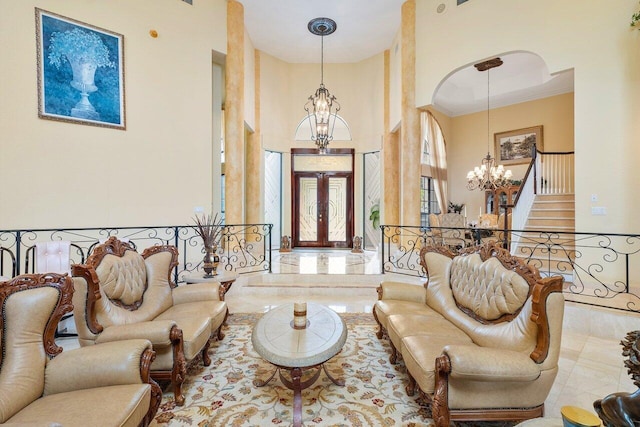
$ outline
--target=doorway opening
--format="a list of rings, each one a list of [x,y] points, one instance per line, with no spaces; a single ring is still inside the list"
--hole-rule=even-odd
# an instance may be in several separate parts
[[[351,248],[354,225],[353,205],[354,183],[353,177],[354,161],[354,149],[334,149],[321,156],[316,149],[292,149],[292,241],[294,247]]]

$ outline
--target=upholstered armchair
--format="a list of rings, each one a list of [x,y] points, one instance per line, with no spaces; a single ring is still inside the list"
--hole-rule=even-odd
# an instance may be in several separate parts
[[[176,405],[181,405],[185,402],[181,387],[185,377],[188,364],[195,363],[201,358],[205,367],[211,363],[208,353],[211,337],[224,338],[221,329],[228,313],[226,303],[220,300],[218,283],[206,283],[178,286],[172,280],[173,269],[177,264],[178,253],[176,247],[167,245],[149,247],[140,254],[129,244],[112,237],[103,244],[96,246],[84,265],[74,265],[72,269],[75,289],[74,302],[74,316],[81,346],[85,346],[134,338],[150,339],[157,356],[151,366],[151,376],[159,382],[172,382]]]
[[[442,236],[442,244],[452,248],[466,247],[465,232],[464,228],[465,226],[465,220],[464,216],[458,213],[446,213],[441,215],[440,214],[439,223],[442,228],[440,231]]]
[[[485,213],[487,214],[481,214],[478,218],[478,222],[477,226],[480,228],[484,228],[491,229],[497,227],[498,221],[498,215],[490,213]]]
[[[161,391],[158,385],[150,379],[149,368],[155,355],[149,340],[133,340],[102,344],[98,346],[64,351],[54,342],[54,332],[61,317],[72,309],[73,282],[68,275],[48,273],[22,275],[0,284],[0,323],[1,345],[0,382],[0,424],[8,426],[62,425],[66,427],[103,426],[147,426],[152,420],[160,404]]]

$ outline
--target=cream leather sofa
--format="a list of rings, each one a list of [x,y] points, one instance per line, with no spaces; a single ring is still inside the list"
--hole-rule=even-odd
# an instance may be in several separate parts
[[[73,283],[68,275],[48,273],[23,275],[0,284],[1,329],[0,398],[0,425],[17,426],[112,427],[149,425],[155,415],[161,401],[161,389],[149,378],[149,369],[154,353],[149,340],[133,340],[108,343],[92,347],[64,351],[54,342],[54,333],[60,318],[71,310]]]
[[[411,396],[417,387],[431,402],[433,417],[437,426],[449,426],[450,420],[522,420],[543,415],[545,400],[557,375],[564,306],[561,277],[541,278],[537,270],[514,257],[495,243],[463,250],[457,255],[442,247],[424,247],[419,254],[429,280],[422,286],[396,282],[383,282],[378,290],[379,298],[374,307],[374,315],[380,327],[378,338],[388,335],[392,345],[391,363],[395,363],[398,356],[402,358],[410,377],[406,392]]]
[[[80,345],[84,346],[133,338],[145,338],[151,341],[157,356],[151,366],[152,378],[164,382],[172,382],[176,405],[185,404],[181,388],[186,374],[187,364],[196,362],[201,355],[204,366],[212,363],[208,353],[211,337],[224,338],[221,329],[228,313],[226,303],[220,300],[219,283],[205,283],[176,286],[172,279],[173,269],[177,264],[178,250],[172,246],[153,246],[138,254],[130,244],[111,237],[104,243],[95,247],[85,264],[72,266],[73,278],[76,291],[74,295],[74,314]]]

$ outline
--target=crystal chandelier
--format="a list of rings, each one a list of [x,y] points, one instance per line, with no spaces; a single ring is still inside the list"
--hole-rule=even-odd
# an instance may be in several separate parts
[[[308,29],[312,34],[321,36],[321,81],[320,86],[313,95],[309,96],[308,100],[303,109],[305,109],[311,130],[311,140],[315,142],[319,150],[320,154],[325,154],[329,143],[333,138],[333,132],[335,125],[337,113],[340,109],[340,105],[337,101],[336,97],[330,94],[329,90],[325,87],[323,82],[324,44],[324,36],[332,34],[337,28],[336,22],[328,18],[313,18],[308,24]]]
[[[466,187],[470,190],[478,189],[482,191],[487,190],[492,190],[509,184],[513,173],[509,170],[505,170],[503,165],[496,165],[496,160],[490,155],[490,128],[489,124],[490,104],[490,90],[489,69],[502,65],[503,61],[499,58],[495,58],[474,65],[479,72],[487,71],[487,155],[483,158],[480,166],[476,166],[473,170],[468,172],[467,177],[468,182]]]

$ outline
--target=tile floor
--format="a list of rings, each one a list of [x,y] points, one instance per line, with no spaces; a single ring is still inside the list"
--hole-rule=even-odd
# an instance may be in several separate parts
[[[329,306],[338,312],[370,312],[377,298],[376,287],[381,280],[395,280],[418,284],[422,283],[423,279],[393,274],[381,274],[378,253],[367,251],[363,254],[353,254],[348,250],[337,251],[333,250],[303,251],[296,250],[290,253],[273,253],[273,274],[242,274],[227,294],[226,299],[231,313],[250,312],[264,312],[275,306],[287,302],[304,301],[321,303]],[[560,407],[567,405],[577,406],[593,412],[592,402],[611,393],[621,391],[631,392],[636,390],[623,365],[620,342],[627,332],[639,328],[640,316],[567,302],[566,307],[558,376],[547,400],[545,417],[560,418]],[[65,340],[70,347],[78,344]]]

